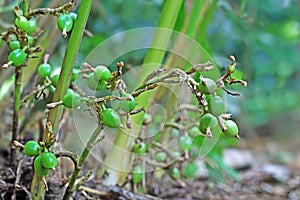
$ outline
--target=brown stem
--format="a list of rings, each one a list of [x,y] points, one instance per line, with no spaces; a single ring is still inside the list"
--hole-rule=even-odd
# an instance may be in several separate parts
[[[34,16],[41,15],[53,15],[57,16],[61,13],[62,13],[66,10],[70,10],[75,6],[75,2],[72,0],[72,1],[60,7],[56,8],[38,8],[33,10],[28,13],[28,18],[30,18]]]
[[[20,107],[21,89],[22,70],[22,68],[18,67],[16,67],[15,70],[15,87],[14,102],[14,106],[12,122],[12,128],[11,147],[10,160],[10,164],[14,169],[17,165],[18,155],[18,150],[13,144],[14,141],[19,139],[18,137],[18,133],[19,111]]]

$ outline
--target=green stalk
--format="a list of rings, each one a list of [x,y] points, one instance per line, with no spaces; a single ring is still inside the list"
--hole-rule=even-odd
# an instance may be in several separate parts
[[[215,12],[217,8],[218,2],[218,0],[214,0],[210,2],[208,2],[204,5],[206,10],[207,10],[205,15],[201,21],[200,25],[198,27],[196,40],[205,47],[206,50],[208,48],[207,41],[207,29],[211,20],[214,15]]]
[[[15,73],[14,92],[14,104],[13,108],[14,108],[13,112],[12,127],[11,148],[10,159],[10,164],[13,169],[17,166],[18,154],[18,149],[12,144],[14,140],[18,140],[18,129],[19,117],[19,113],[21,102],[21,91],[22,71],[22,67],[16,67],[15,69]]]
[[[13,169],[16,167],[18,156],[18,149],[15,148],[12,144],[14,140],[18,140],[18,130],[19,116],[18,116],[21,104],[21,92],[22,86],[21,81],[22,83],[22,67],[16,67],[15,70],[15,77],[14,88],[15,86],[14,95],[14,104],[13,108],[14,108],[13,112],[12,127],[11,148],[10,160],[10,164]],[[29,7],[29,0],[23,0],[23,6],[24,4],[23,11],[23,15],[26,16],[27,16]]]
[[[69,184],[64,195],[63,199],[66,200],[70,199],[71,196],[74,190],[77,189],[75,185],[75,182],[86,158],[88,156],[91,149],[94,145],[97,138],[99,134],[102,129],[100,126],[97,126],[97,127],[92,134],[89,139],[80,157],[79,158],[78,164],[75,168],[70,180]]]
[[[180,10],[183,0],[166,0],[162,12],[161,16],[158,23],[158,28],[154,35],[151,45],[150,49],[149,49],[143,62],[143,68],[140,74],[139,75],[138,80],[136,84],[137,88],[140,84],[142,84],[147,75],[151,73],[154,70],[160,67],[160,65],[163,61],[163,59],[166,53],[167,46],[168,44]],[[155,65],[150,67],[146,65],[154,63]],[[170,31],[171,32],[167,32],[167,31],[163,29],[169,29]]]
[[[191,13],[188,22],[187,28],[185,32],[185,34],[189,36],[190,37],[195,38],[195,35],[200,22],[201,22],[202,18],[202,17],[204,14],[204,13],[200,11],[204,11],[200,8],[202,8],[204,3],[205,3],[205,0],[194,0],[193,3],[191,10]]]
[[[29,11],[29,0],[23,0],[23,16],[27,16]]]
[[[59,84],[54,94],[52,102],[56,102],[61,101],[69,86],[73,68],[78,51],[81,40],[84,32],[87,20],[88,19],[93,0],[83,0],[80,5],[77,18],[75,22],[65,53],[61,71],[58,82]],[[32,181],[31,188],[31,194],[34,199],[44,199],[45,191],[43,185],[39,179],[39,177],[35,174]],[[50,110],[46,123],[51,122],[54,134],[58,131],[58,123],[60,119],[62,112],[63,108],[62,106],[58,106]],[[46,130],[43,137],[44,142],[48,139],[48,134]]]
[[[75,22],[70,39],[68,43],[63,62],[61,71],[58,82],[59,84],[55,91],[52,102],[56,102],[61,101],[67,90],[69,86],[73,68],[76,58],[80,44],[85,28],[86,24],[90,11],[93,0],[86,0],[82,1],[79,8],[78,16]],[[59,122],[63,107],[62,106],[58,106],[50,110],[48,117],[47,122],[51,122],[52,126],[54,132],[57,132],[58,126],[58,122]],[[44,142],[48,137],[48,135],[45,131],[44,138]]]
[[[187,38],[196,39],[197,31],[202,20],[206,13],[205,4],[209,3],[210,0],[194,0],[189,11],[189,16],[188,14],[187,19],[181,30],[185,35],[184,37],[178,36],[176,41],[172,49],[172,52],[176,52],[183,57],[180,57],[174,54],[170,54],[166,62],[168,67],[177,68],[181,68],[185,70],[188,66],[189,68],[191,64],[190,62],[194,62],[195,53],[200,53],[195,51],[195,46],[189,42],[187,42]],[[177,101],[174,101],[174,93],[169,93],[165,87],[159,87],[154,91],[154,95],[152,95],[152,98],[155,98],[155,102],[160,102],[161,98],[167,96],[164,106],[167,116],[171,116],[174,111],[174,106],[176,106]],[[166,144],[169,142],[171,135],[171,128],[166,128],[162,137],[162,144]],[[176,91],[176,93],[180,93],[180,89],[178,86],[174,86],[170,85],[168,89],[172,88],[172,91]],[[204,55],[200,56],[204,58]]]
[[[140,73],[136,84],[136,88],[140,86],[143,82],[147,75],[156,69],[160,67],[160,65],[163,61],[166,51],[172,32],[171,30],[173,29],[178,16],[183,0],[166,0],[158,24],[158,28],[154,34],[150,49],[148,51],[143,63],[143,67]],[[131,133],[134,137],[131,137],[127,134],[125,134],[120,130],[114,142],[114,145],[105,158],[103,167],[102,172],[106,171],[108,175],[105,177],[104,184],[111,185],[116,185],[124,180],[131,165],[130,160],[130,151],[132,140],[136,137],[138,137],[140,126],[142,122],[142,115],[138,115],[130,117],[134,121]],[[152,92],[148,91],[150,92],[145,93],[136,99],[138,106],[147,108],[149,102],[149,98]]]

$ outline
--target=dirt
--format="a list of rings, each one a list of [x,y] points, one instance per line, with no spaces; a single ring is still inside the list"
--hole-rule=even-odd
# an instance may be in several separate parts
[[[234,181],[228,176],[224,182],[214,183],[205,178],[203,179],[174,181],[168,175],[161,178],[154,178],[152,183],[144,194],[138,194],[137,189],[132,185],[130,181],[123,187],[114,186],[112,187],[106,187],[101,184],[101,180],[96,179],[92,172],[90,177],[79,189],[74,192],[73,197],[75,199],[151,199],[155,200],[160,199],[184,200],[195,199],[211,199],[215,200],[222,199],[226,200],[233,199],[245,200],[258,199],[267,200],[271,199],[276,200],[284,200],[282,199],[296,200],[300,199],[300,177],[299,152],[293,151],[293,147],[287,144],[289,152],[284,152],[287,158],[284,161],[276,160],[276,156],[281,154],[280,150],[283,146],[279,146],[266,140],[265,142],[260,141],[256,143],[256,147],[249,148],[241,142],[241,148],[245,151],[249,151],[253,156],[255,164],[249,165],[239,170],[240,176],[240,181]],[[11,199],[14,193],[17,199],[30,199],[30,185],[33,174],[32,169],[32,158],[23,158],[16,173],[4,163],[0,165],[0,199]],[[46,194],[46,199],[61,199],[66,185],[67,176],[63,179],[59,178],[61,174],[51,172],[48,181],[49,190]],[[9,154],[2,150],[1,155],[2,161],[6,161]],[[271,156],[270,154],[270,146],[275,150]],[[83,171],[84,174],[88,172]]]

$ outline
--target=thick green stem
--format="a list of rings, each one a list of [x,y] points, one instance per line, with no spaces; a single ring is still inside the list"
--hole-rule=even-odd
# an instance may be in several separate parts
[[[26,16],[28,15],[29,9],[29,0],[23,0],[23,15]]]
[[[143,63],[143,67],[142,71],[139,75],[138,82],[137,80],[136,86],[138,87],[143,82],[147,75],[151,73],[154,70],[160,67],[160,65],[163,61],[169,42],[172,32],[174,26],[176,22],[183,0],[166,0],[162,12],[161,16],[158,23],[158,28],[154,35],[151,45],[150,49],[148,51]],[[148,64],[156,64],[150,67]],[[169,29],[170,31],[166,31],[166,29]]]
[[[97,127],[92,134],[89,139],[80,157],[79,158],[77,167],[75,168],[71,178],[69,184],[67,188],[63,199],[66,200],[70,199],[71,196],[74,190],[76,189],[75,182],[81,169],[86,158],[89,154],[90,150],[94,145],[97,138],[99,134],[102,129],[100,126],[97,126]]]
[[[188,20],[186,20],[181,32],[185,34],[182,38],[182,36],[177,37],[177,39],[171,52],[177,52],[170,55],[166,61],[167,65],[173,68],[181,68],[186,71],[192,64],[207,61],[204,59],[210,59],[204,49],[198,48],[201,46],[196,41],[192,42],[191,41],[196,39],[199,28],[202,32],[206,32],[205,27],[200,27],[203,22],[205,18],[206,14],[210,8],[210,0],[194,0],[189,13]],[[152,96],[156,102],[160,101],[162,97],[168,96],[163,104],[167,115],[172,117],[170,114],[174,112],[174,108],[178,102],[174,100],[174,91],[176,94],[180,93],[180,88],[177,86],[169,86],[168,91],[171,87],[173,92],[167,94],[166,88],[162,87],[158,87]],[[168,143],[171,136],[171,128],[167,128],[164,132],[162,139],[162,143]],[[186,103],[191,100],[188,98],[184,98],[179,101],[188,101]],[[217,72],[216,73],[218,78],[219,76],[218,70],[212,70]],[[201,55],[201,59],[200,61],[197,55]],[[182,55],[180,57],[176,55]]]
[[[209,1],[201,0],[195,0],[192,5],[191,12],[188,22],[186,32],[185,30],[185,34],[189,36],[190,37],[194,38],[197,30],[201,21],[202,21],[203,17],[205,13],[203,9],[203,4]]]
[[[77,18],[74,25],[65,53],[61,71],[58,82],[59,84],[54,94],[52,102],[57,102],[61,101],[69,86],[73,68],[79,48],[80,43],[82,38],[92,5],[93,0],[83,0],[80,5]],[[63,106],[58,106],[50,110],[46,123],[51,122],[54,134],[58,131],[58,123],[60,119],[62,112]],[[32,182],[31,189],[31,194],[34,199],[44,199],[45,192],[42,184],[39,180],[37,175],[35,174]],[[46,130],[43,137],[44,141],[48,139],[48,133]]]
[[[155,33],[152,41],[151,46],[148,51],[144,61],[142,70],[139,74],[137,82],[136,87],[139,87],[143,82],[147,75],[154,70],[160,67],[160,65],[163,61],[169,42],[170,38],[182,4],[184,0],[166,0],[158,24],[158,28]],[[118,183],[123,181],[130,167],[130,153],[131,143],[134,138],[129,136],[129,134],[124,134],[123,130],[120,130],[114,142],[114,145],[110,151],[107,155],[104,162],[104,168],[101,172],[106,171],[108,175],[105,177],[104,183],[108,185],[114,185]],[[140,126],[142,122],[142,115],[130,116],[135,122],[132,128],[131,133],[134,137],[138,137]],[[139,106],[147,108],[148,103],[151,92],[147,92],[136,99]]]
[[[206,14],[205,15],[201,21],[199,26],[198,27],[196,38],[197,42],[198,42],[205,47],[206,51],[208,47],[207,42],[207,36],[206,38],[207,29],[211,20],[214,15],[215,12],[217,8],[218,2],[218,0],[211,0],[213,1],[206,2],[204,5],[204,9],[206,10]]]
[[[80,44],[85,28],[90,11],[93,0],[85,0],[81,1],[80,8],[79,6],[78,16],[75,22],[70,39],[68,43],[63,62],[61,71],[58,82],[60,87],[57,87],[55,92],[53,98],[52,102],[57,102],[61,101],[69,86],[73,68],[76,58]],[[48,117],[47,122],[51,122],[54,132],[57,132],[58,126],[58,122],[59,122],[63,107],[62,106],[58,106],[50,110]],[[44,136],[44,140],[48,138],[48,134],[45,132]]]

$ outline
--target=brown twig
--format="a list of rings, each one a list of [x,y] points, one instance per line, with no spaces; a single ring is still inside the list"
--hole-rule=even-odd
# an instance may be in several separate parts
[[[58,16],[60,14],[65,12],[66,11],[70,11],[75,5],[75,1],[73,0],[57,8],[38,8],[33,10],[29,12],[27,17],[30,18],[34,16],[41,15],[51,15]]]
[[[205,62],[207,63],[202,63],[193,65],[186,73],[188,74],[192,74],[196,72],[197,71],[201,72],[205,71],[209,71],[214,69],[214,65],[209,61]]]
[[[20,160],[17,167],[16,173],[16,177],[14,185],[13,193],[12,196],[12,200],[16,200],[17,196],[16,198],[16,193],[17,185],[19,185],[21,174],[22,165],[24,160],[24,158]]]
[[[135,97],[139,96],[140,94],[146,91],[151,90],[152,90],[158,86],[158,85],[157,83],[153,83],[155,84],[143,85],[145,86],[141,88],[132,93],[132,96]]]
[[[67,151],[59,151],[54,153],[57,158],[61,157],[65,157],[70,158],[73,163],[76,169],[77,168],[79,167],[78,164],[77,154],[73,152]]]
[[[42,91],[51,85],[51,82],[46,82],[45,84],[40,87],[39,87],[31,92],[32,93],[27,94],[22,100],[21,103],[21,107],[25,105],[29,99],[34,98],[32,97],[40,98],[36,96],[39,95],[37,94],[44,92]]]

